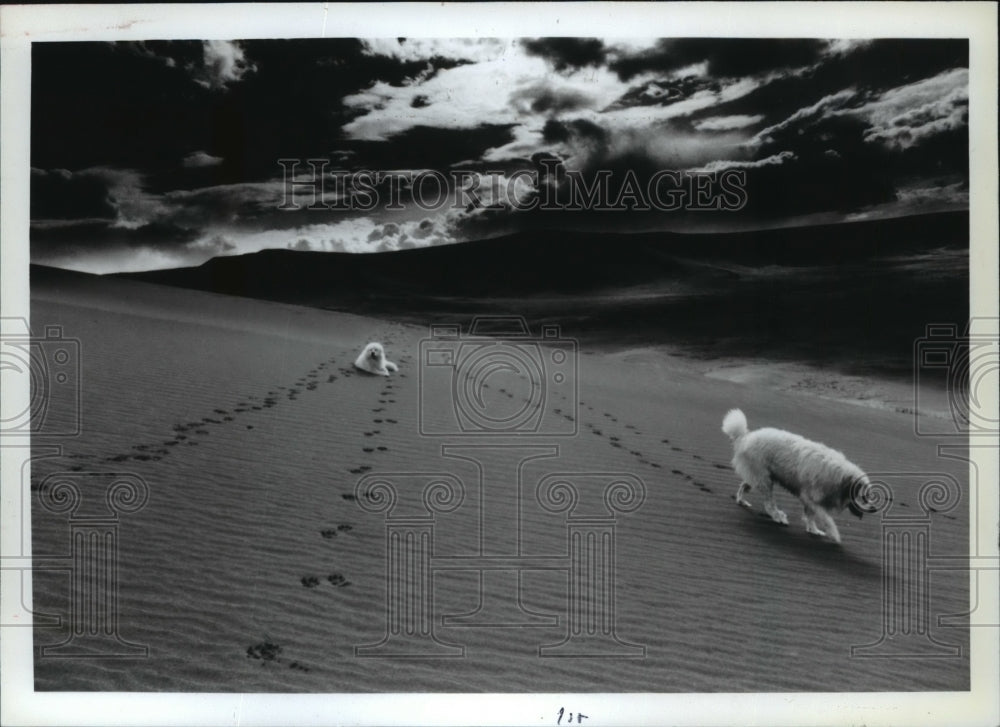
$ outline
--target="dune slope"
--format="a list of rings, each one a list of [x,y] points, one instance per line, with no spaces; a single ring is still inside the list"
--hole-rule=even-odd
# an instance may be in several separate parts
[[[40,658],[35,669],[38,690],[381,692],[784,691],[962,690],[969,687],[968,629],[929,625],[934,639],[963,647],[959,658],[852,658],[851,646],[877,642],[882,634],[885,568],[881,517],[838,516],[843,545],[806,535],[792,497],[778,496],[792,523],[786,529],[733,503],[737,482],[720,419],[728,408],[740,406],[754,426],[782,426],[837,447],[870,472],[890,473],[898,512],[921,514],[916,491],[932,472],[946,472],[967,489],[966,465],[937,455],[936,442],[914,437],[912,416],[705,376],[691,361],[652,349],[611,352],[581,344],[573,386],[545,386],[543,430],[571,436],[524,435],[511,441],[422,436],[421,425],[447,428],[449,381],[420,382],[420,344],[428,328],[373,318],[128,281],[66,275],[33,284],[32,326],[57,324],[81,342],[84,430],[54,457],[39,449],[31,480],[36,487],[51,473],[126,472],[140,476],[150,488],[148,505],[120,520],[119,635],[149,648],[148,658],[121,660]],[[413,508],[421,476],[444,472],[462,482],[466,500],[434,521],[434,562],[453,565],[433,574],[435,634],[456,658],[370,658],[354,648],[379,643],[386,634],[386,519],[359,507],[357,481],[380,472],[399,484],[400,507]],[[580,488],[579,515],[600,513],[602,476],[621,472],[644,484],[642,507],[615,517],[615,632],[627,656],[545,658],[538,647],[561,643],[567,634],[567,514],[542,509],[535,488],[547,474],[569,472]],[[927,515],[933,555],[962,555],[968,542],[967,491],[956,509]],[[931,614],[963,612],[968,604],[968,576],[944,572],[933,575]],[[33,546],[36,556],[64,552],[68,521],[33,504]],[[43,570],[34,576],[34,604],[39,613],[67,613],[68,574]],[[350,364],[367,340],[381,340],[402,371],[390,379],[360,375]],[[486,392],[487,406],[512,406],[535,395],[525,379],[500,371]],[[510,556],[506,570],[460,569],[454,558]],[[66,629],[36,628],[38,647],[64,641]],[[529,555],[550,566],[517,570]]]

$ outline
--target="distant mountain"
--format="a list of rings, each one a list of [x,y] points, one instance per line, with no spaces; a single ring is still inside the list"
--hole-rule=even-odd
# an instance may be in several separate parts
[[[119,274],[125,278],[236,295],[333,308],[367,304],[386,311],[413,299],[528,297],[543,295],[577,295],[628,289],[671,281],[683,281],[711,287],[738,276],[728,264],[751,269],[769,266],[832,267],[948,246],[968,245],[968,217],[966,213],[942,213],[908,218],[724,234],[684,234],[660,232],[629,234],[597,232],[531,231],[480,241],[383,253],[361,254],[269,250],[247,255],[215,258],[197,267]]]

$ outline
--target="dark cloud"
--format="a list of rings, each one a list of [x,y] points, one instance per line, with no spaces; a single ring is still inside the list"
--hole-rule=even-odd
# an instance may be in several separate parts
[[[800,73],[776,78],[734,101],[723,103],[708,111],[693,115],[693,119],[708,115],[750,114],[766,112],[772,122],[787,118],[810,102],[849,88],[864,92],[877,92],[934,76],[951,68],[968,68],[968,41],[963,39],[876,39],[856,46],[846,52],[829,55],[820,62]]]
[[[748,169],[747,195],[748,199],[744,214],[765,219],[775,219],[785,215],[806,214],[823,211],[848,212],[852,210],[896,200],[896,192],[893,171],[893,155],[884,148],[865,142],[866,123],[846,116],[824,119],[810,126],[809,134],[790,128],[761,147],[754,158],[761,159],[785,153],[788,162]],[[836,146],[835,154],[830,154],[831,146]]]
[[[37,43],[32,45],[32,163],[34,167],[79,169],[102,165],[143,169],[151,190],[183,189],[273,178],[278,158],[316,158],[345,147],[339,127],[359,112],[343,107],[340,99],[367,87],[376,80],[399,86],[419,75],[426,77],[466,62],[445,57],[410,61],[366,54],[358,39],[252,40],[239,42],[245,69],[237,82],[218,52],[215,69],[219,82],[196,83],[191,70],[206,59],[202,41],[123,43]],[[183,160],[198,151],[223,161],[211,167],[183,167]]]
[[[72,252],[106,248],[145,248],[172,251],[179,251],[199,238],[199,231],[159,222],[132,228],[116,227],[104,221],[91,220],[66,225],[35,225],[30,232],[31,258],[45,259],[61,256]]]
[[[606,51],[602,40],[591,38],[549,37],[545,38],[530,39],[522,41],[523,47],[529,54],[545,58],[558,72],[589,66],[596,66],[604,64]]]
[[[876,203],[886,197],[884,190],[916,176],[968,177],[968,157],[967,103],[961,93],[953,93],[908,113],[897,113],[890,99],[897,96],[920,95],[910,86],[881,95],[862,97],[858,94],[842,94],[843,103],[815,104],[813,113],[798,113],[767,130],[752,158],[760,159],[784,152],[791,152],[816,180],[805,179],[802,184],[811,189],[835,179],[838,191],[832,192],[831,201],[839,201],[839,209],[850,204]],[[946,74],[939,84],[946,88],[954,83],[960,74]],[[876,126],[873,117],[889,117],[888,127]]]
[[[586,119],[578,119],[563,121],[548,119],[542,130],[543,137],[546,142],[564,142],[574,140],[588,140],[603,145],[607,139],[607,131],[596,124]]]
[[[968,41],[964,39],[911,39],[878,39],[856,46],[849,52],[831,56],[804,77],[816,85],[814,93],[822,95],[826,88],[837,86],[841,88],[852,86],[868,89],[877,90],[895,87],[935,75],[945,70],[958,67],[969,67]]]
[[[173,166],[193,150],[209,148],[203,142],[191,147],[191,139],[207,140],[207,122],[201,111],[206,102],[208,91],[192,83],[183,70],[169,65],[156,56],[131,49],[127,44],[85,43],[32,43],[32,77],[31,152],[33,166],[46,169],[57,168],[80,169],[102,165],[139,168]],[[199,43],[178,42],[172,45],[178,48],[201,48]]]
[[[113,42],[111,45],[122,54],[133,55],[162,64],[169,68],[190,69],[203,61],[203,46],[197,42],[181,40],[148,40],[138,41]]]
[[[180,190],[167,193],[157,198],[173,220],[191,226],[215,222],[253,221],[270,214],[284,202],[284,190],[280,184],[239,184],[233,185],[208,187],[190,191]]]
[[[599,175],[606,175],[607,200],[616,200],[630,185],[648,195],[652,182],[664,170],[640,152],[599,156],[579,170],[580,177],[571,179],[559,154],[539,151],[530,158],[538,173],[538,185],[534,197],[550,209],[517,209],[510,207],[489,210],[487,215],[459,220],[464,230],[476,230],[490,224],[502,230],[555,228],[580,229],[616,229],[695,228],[708,221],[733,225],[773,225],[785,219],[825,212],[844,214],[860,209],[893,202],[898,198],[892,151],[865,141],[865,122],[851,117],[836,117],[814,125],[811,134],[799,134],[792,130],[760,147],[749,160],[731,165],[745,175],[745,204],[738,210],[725,212],[697,210],[690,203],[693,192],[687,181],[695,177],[722,173],[728,166],[684,172],[680,188],[689,196],[681,209],[632,209],[624,216],[621,209],[591,207],[569,211],[554,209],[553,200],[568,200],[573,184],[596,188]],[[548,134],[558,141],[574,136],[570,125],[554,121],[547,124]],[[830,144],[835,142],[838,152],[830,154]]]
[[[958,205],[968,188],[968,43],[963,40],[887,40],[830,42],[811,39],[667,39],[639,53],[589,38],[547,38],[480,45],[476,40],[363,41],[336,39],[106,43],[35,43],[32,47],[31,182],[32,252],[49,259],[72,249],[143,250],[189,259],[231,252],[255,234],[261,243],[334,250],[346,239],[359,250],[392,249],[492,236],[524,227],[659,228],[758,221],[768,224],[812,213],[853,214],[896,200],[915,207],[938,191]],[[560,170],[533,189],[520,180],[521,203],[558,190],[568,168],[592,183],[598,173],[610,174],[613,186],[630,177],[641,187],[664,169],[716,171],[733,167],[746,173],[747,204],[732,214],[579,211],[570,213],[526,212],[480,188],[484,201],[428,214],[412,208],[413,190],[396,188],[403,210],[281,210],[285,195],[279,159],[327,159],[331,170],[462,171],[510,175],[526,169]],[[539,60],[524,64],[524,52],[544,58],[551,70],[494,84],[505,53],[517,56],[505,68],[539,68]],[[594,68],[593,79],[569,71]],[[293,197],[307,206],[308,188]]]
[[[462,161],[480,158],[485,150],[504,145],[513,139],[512,124],[497,125],[485,123],[477,127],[457,132],[451,129],[417,126],[401,133],[386,141],[361,141],[347,142],[356,153],[349,167],[356,169],[389,170],[394,169],[443,169]]]
[[[60,169],[49,171],[32,169],[31,176],[30,213],[31,219],[59,219],[63,220],[86,219],[100,219],[113,220],[118,212],[108,197],[109,190],[106,181],[98,176],[74,174],[68,170]]]
[[[824,41],[813,39],[757,38],[682,38],[662,40],[653,48],[643,52],[616,58],[609,66],[625,81],[645,72],[669,72],[698,63],[706,62],[708,75],[719,77],[745,76],[778,69],[806,66],[819,60],[826,45]]]
[[[934,136],[924,141],[920,145],[906,149],[892,157],[891,171],[901,177],[912,178],[922,176],[930,177],[939,176],[950,178],[956,176],[968,180],[969,170],[969,146],[967,129],[955,129]]]

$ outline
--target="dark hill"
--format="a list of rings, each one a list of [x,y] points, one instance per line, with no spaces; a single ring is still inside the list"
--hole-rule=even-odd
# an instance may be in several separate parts
[[[503,297],[539,294],[577,294],[622,289],[670,280],[722,282],[735,274],[724,269],[725,262],[751,267],[776,266],[840,266],[939,247],[968,245],[968,220],[963,212],[882,221],[725,234],[619,233],[532,231],[482,241],[377,254],[324,253],[272,250],[247,255],[215,258],[198,267],[125,274],[134,279],[237,295],[330,307],[357,302],[417,297]]]
[[[386,317],[423,326],[435,322],[467,322],[472,315],[524,315],[534,324],[560,323],[564,334],[592,344],[643,346],[659,343],[683,344],[706,356],[735,355],[802,360],[855,372],[874,370],[911,377],[914,345],[931,322],[963,325],[968,319],[968,216],[961,212],[898,219],[814,227],[725,234],[615,233],[534,231],[483,241],[379,254],[335,254],[276,250],[214,259],[198,267],[131,274],[124,277],[151,282]]]

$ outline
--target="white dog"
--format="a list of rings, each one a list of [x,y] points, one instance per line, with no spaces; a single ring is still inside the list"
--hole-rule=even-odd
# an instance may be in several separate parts
[[[809,533],[828,536],[835,542],[840,543],[840,534],[830,514],[846,507],[860,519],[864,511],[858,503],[867,503],[870,484],[867,475],[841,453],[824,445],[780,429],[764,428],[749,432],[745,415],[738,408],[727,412],[721,428],[732,440],[734,449],[733,468],[743,478],[736,495],[738,505],[751,507],[743,495],[752,487],[764,495],[764,509],[773,520],[784,525],[788,524],[787,516],[775,504],[772,485],[779,484],[803,501],[805,526]]]
[[[368,373],[384,376],[389,376],[390,372],[394,372],[398,371],[398,366],[394,363],[386,359],[384,348],[381,343],[372,342],[367,344],[356,360],[354,364],[357,368]]]

